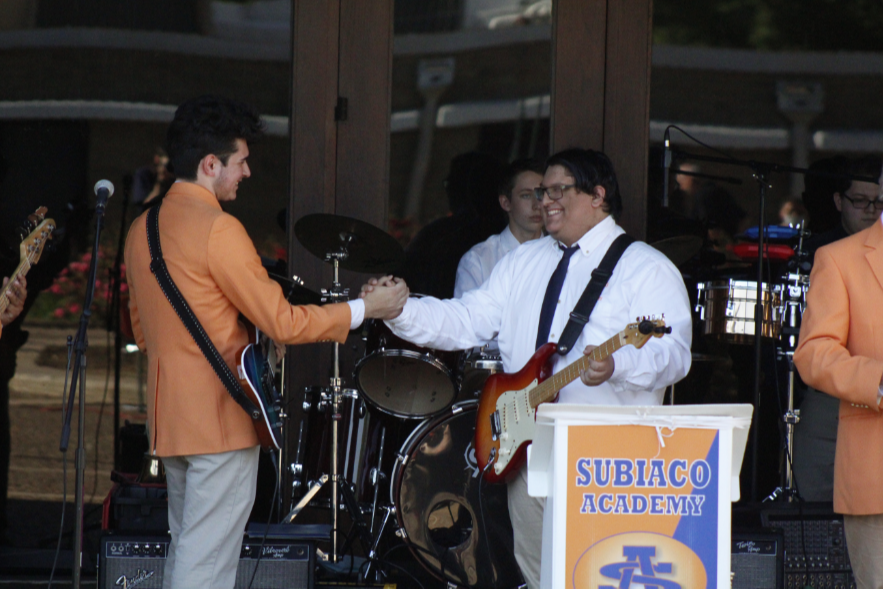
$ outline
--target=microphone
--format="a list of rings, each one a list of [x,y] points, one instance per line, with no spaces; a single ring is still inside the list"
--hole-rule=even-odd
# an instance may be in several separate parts
[[[97,182],[94,187],[94,191],[97,197],[96,209],[103,212],[108,199],[114,194],[114,185],[109,180],[103,179]]]
[[[668,208],[669,204],[669,194],[670,172],[672,156],[670,148],[670,131],[667,127],[664,133],[664,175],[663,198],[663,208]]]

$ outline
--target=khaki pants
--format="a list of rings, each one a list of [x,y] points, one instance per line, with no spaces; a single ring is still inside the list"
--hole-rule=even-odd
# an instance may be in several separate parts
[[[233,589],[245,527],[254,502],[257,478],[259,447],[217,454],[185,456],[163,458],[167,478],[171,545],[163,576],[163,589],[191,589],[196,588]]]
[[[508,485],[508,504],[514,535],[514,551],[516,560],[529,589],[540,589],[540,576],[541,566],[543,518],[545,499],[528,496],[527,490],[527,468],[525,465]]]
[[[858,589],[883,589],[883,544],[883,515],[868,515],[862,516],[844,515],[844,528],[849,556]]]

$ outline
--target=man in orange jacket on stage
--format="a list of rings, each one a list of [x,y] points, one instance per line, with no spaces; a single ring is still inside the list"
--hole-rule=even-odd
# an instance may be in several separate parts
[[[180,105],[167,134],[167,151],[177,180],[162,201],[159,216],[160,243],[170,276],[227,364],[235,369],[235,353],[249,342],[246,327],[238,320],[240,313],[278,343],[293,344],[332,340],[343,343],[349,332],[367,318],[392,318],[400,313],[409,291],[402,285],[379,290],[375,298],[321,306],[292,306],[286,301],[280,286],[269,279],[251,240],[240,222],[220,209],[222,202],[235,200],[239,183],[252,174],[248,164],[249,144],[261,135],[262,125],[257,113],[247,105],[221,97],[205,96]],[[233,588],[243,533],[255,496],[259,448],[251,417],[233,400],[163,293],[151,270],[145,214],[135,220],[128,235],[125,253],[133,328],[139,348],[148,355],[148,421],[151,453],[163,458],[167,474],[171,547],[164,573],[163,588],[188,589],[195,587]]]

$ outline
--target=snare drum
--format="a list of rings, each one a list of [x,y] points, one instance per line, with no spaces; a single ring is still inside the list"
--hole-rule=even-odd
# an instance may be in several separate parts
[[[503,371],[503,366],[500,354],[498,349],[480,349],[462,352],[459,364],[460,370],[460,398],[464,400],[477,398],[489,376]]]
[[[444,583],[466,588],[500,589],[519,586],[522,582],[512,551],[512,531],[508,511],[506,486],[481,483],[481,475],[475,457],[474,440],[477,400],[456,404],[434,418],[421,423],[406,440],[396,461],[392,477],[392,497],[400,535],[420,564]]]
[[[704,323],[704,334],[722,337],[736,344],[749,344],[753,342],[755,331],[755,305],[757,298],[757,282],[730,279],[701,283],[697,284],[698,294],[698,301],[696,309]],[[778,284],[762,283],[763,318],[761,328],[761,337],[776,339],[780,334],[784,286]]]
[[[354,377],[367,402],[382,412],[401,418],[425,418],[450,406],[456,398],[458,389],[453,370],[457,365],[458,352],[444,352],[418,347],[394,335],[382,321],[374,320],[367,324],[366,347],[367,354],[356,366]]]

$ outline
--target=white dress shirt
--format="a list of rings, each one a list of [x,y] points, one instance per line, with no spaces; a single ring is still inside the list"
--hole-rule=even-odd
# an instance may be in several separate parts
[[[520,245],[520,244],[508,225],[500,234],[492,235],[486,240],[472,247],[461,259],[457,269],[454,293],[454,298],[461,298],[464,293],[478,287],[487,280],[495,266],[503,256]]]
[[[579,378],[561,390],[559,401],[565,403],[616,405],[653,405],[661,403],[665,387],[682,379],[690,369],[692,326],[689,298],[680,273],[664,255],[644,243],[634,243],[623,254],[579,338],[567,356],[553,355],[553,371],[557,372],[580,358],[586,345],[601,344],[641,316],[664,314],[666,325],[672,327],[673,332],[660,338],[652,337],[640,350],[628,345],[614,353],[615,370],[610,379],[597,387],[587,387]],[[440,300],[429,297],[408,300],[401,315],[386,324],[399,336],[418,345],[445,350],[469,349],[496,337],[500,348],[504,370],[511,373],[520,370],[534,354],[540,313],[548,282],[562,256],[558,242],[548,236],[521,245],[500,260],[488,280],[459,299]],[[557,342],[573,308],[613,240],[624,232],[609,216],[579,239],[580,252],[572,256],[552,324],[549,341]]]

